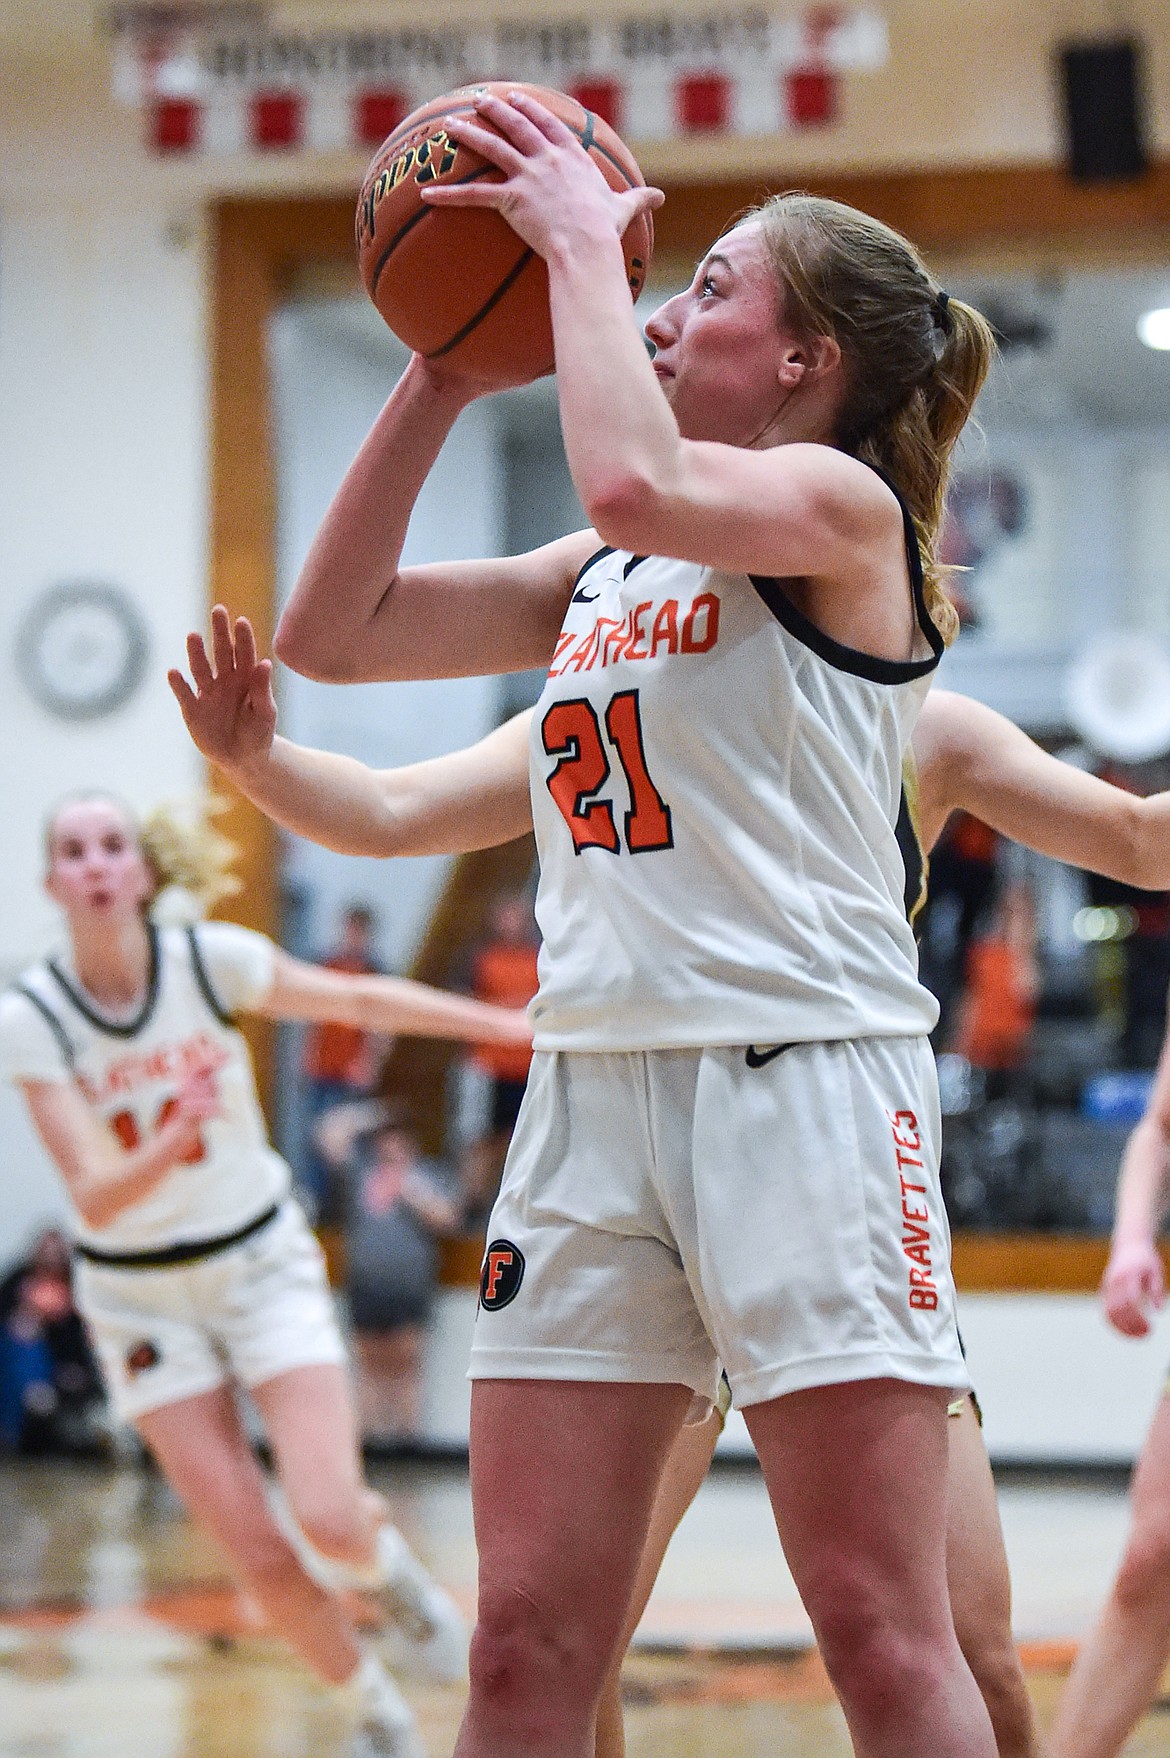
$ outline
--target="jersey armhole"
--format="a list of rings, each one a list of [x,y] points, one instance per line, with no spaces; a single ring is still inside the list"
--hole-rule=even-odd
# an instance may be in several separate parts
[[[572,590],[575,592],[584,577],[595,564],[606,556],[615,553],[613,546],[607,546],[603,545],[588,556],[577,572],[572,585]]]
[[[911,511],[895,484],[882,469],[865,461],[894,496],[902,515],[906,559],[916,625],[930,647],[930,654],[921,660],[893,661],[847,646],[826,634],[794,604],[779,578],[749,575],[750,583],[774,617],[789,633],[834,668],[883,685],[899,685],[926,676],[936,669],[946,648],[942,635],[934,622],[925,601],[923,560]]]
[[[235,1029],[236,1018],[226,1007],[218,995],[210,978],[198,940],[196,929],[193,924],[187,926],[185,931],[189,948],[192,970],[198,987],[213,1016],[226,1028]]]
[[[33,989],[18,981],[12,985],[13,991],[20,994],[34,1007],[49,1028],[61,1051],[70,1077],[75,1077],[77,1061],[76,1050],[65,1027],[53,1010]]]

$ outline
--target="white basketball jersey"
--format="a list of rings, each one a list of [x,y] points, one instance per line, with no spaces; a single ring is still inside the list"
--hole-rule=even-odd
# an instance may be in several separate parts
[[[103,1016],[69,970],[51,959],[31,967],[0,1003],[0,1064],[10,1079],[72,1080],[115,1139],[131,1150],[160,1126],[187,1071],[209,1063],[215,1071],[222,1112],[203,1126],[201,1143],[189,1164],[175,1166],[149,1196],[97,1231],[76,1217],[77,1237],[100,1250],[133,1252],[229,1234],[284,1197],[291,1183],[287,1165],[269,1145],[246,1041],[232,1024],[228,1009],[262,995],[272,978],[272,943],[233,925],[210,923],[195,929],[151,929],[151,964],[146,997],[137,1017],[125,1022]]]
[[[905,869],[895,833],[901,798],[902,755],[943,644],[923,604],[921,562],[907,515],[907,547],[923,657],[903,664],[877,659],[834,643],[806,619],[775,580],[723,574],[696,564],[603,549],[587,562],[578,579],[532,726],[532,792],[540,871],[536,913],[544,940],[534,1018],[536,1048],[609,1051],[724,1044],[764,1044],[927,1033],[937,1020],[937,1003],[918,981],[916,948],[904,905]]]

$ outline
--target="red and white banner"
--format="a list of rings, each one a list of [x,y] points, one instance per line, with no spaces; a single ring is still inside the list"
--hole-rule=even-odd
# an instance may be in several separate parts
[[[884,16],[866,6],[826,4],[780,13],[749,7],[622,18],[430,28],[284,29],[262,7],[131,7],[113,15],[115,89],[120,98],[143,109],[148,146],[161,154],[372,151],[416,105],[457,86],[495,77],[548,85],[571,92],[635,144],[693,135],[760,136],[832,124],[838,117],[842,74],[881,66],[889,53]]]

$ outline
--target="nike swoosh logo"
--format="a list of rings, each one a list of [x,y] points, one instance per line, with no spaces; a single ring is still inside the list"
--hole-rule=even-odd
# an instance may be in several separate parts
[[[748,1068],[753,1070],[761,1068],[768,1064],[788,1050],[794,1047],[794,1043],[784,1043],[771,1047],[762,1049],[754,1045],[748,1046],[745,1052],[745,1061]]]
[[[590,603],[598,598],[599,593],[595,592],[591,594],[586,594],[582,586],[573,595],[571,602],[580,603]]]

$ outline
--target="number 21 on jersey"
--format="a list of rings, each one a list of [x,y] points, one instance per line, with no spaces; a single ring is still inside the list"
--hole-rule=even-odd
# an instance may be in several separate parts
[[[671,812],[649,774],[644,748],[638,690],[615,693],[604,712],[604,728],[592,703],[584,698],[557,701],[546,711],[540,727],[544,751],[558,761],[546,780],[549,792],[569,827],[577,854],[592,846],[619,854],[623,847],[611,799],[599,796],[613,772],[610,756],[612,750],[624,775],[629,801],[624,819],[624,847],[634,854],[673,847]]]

